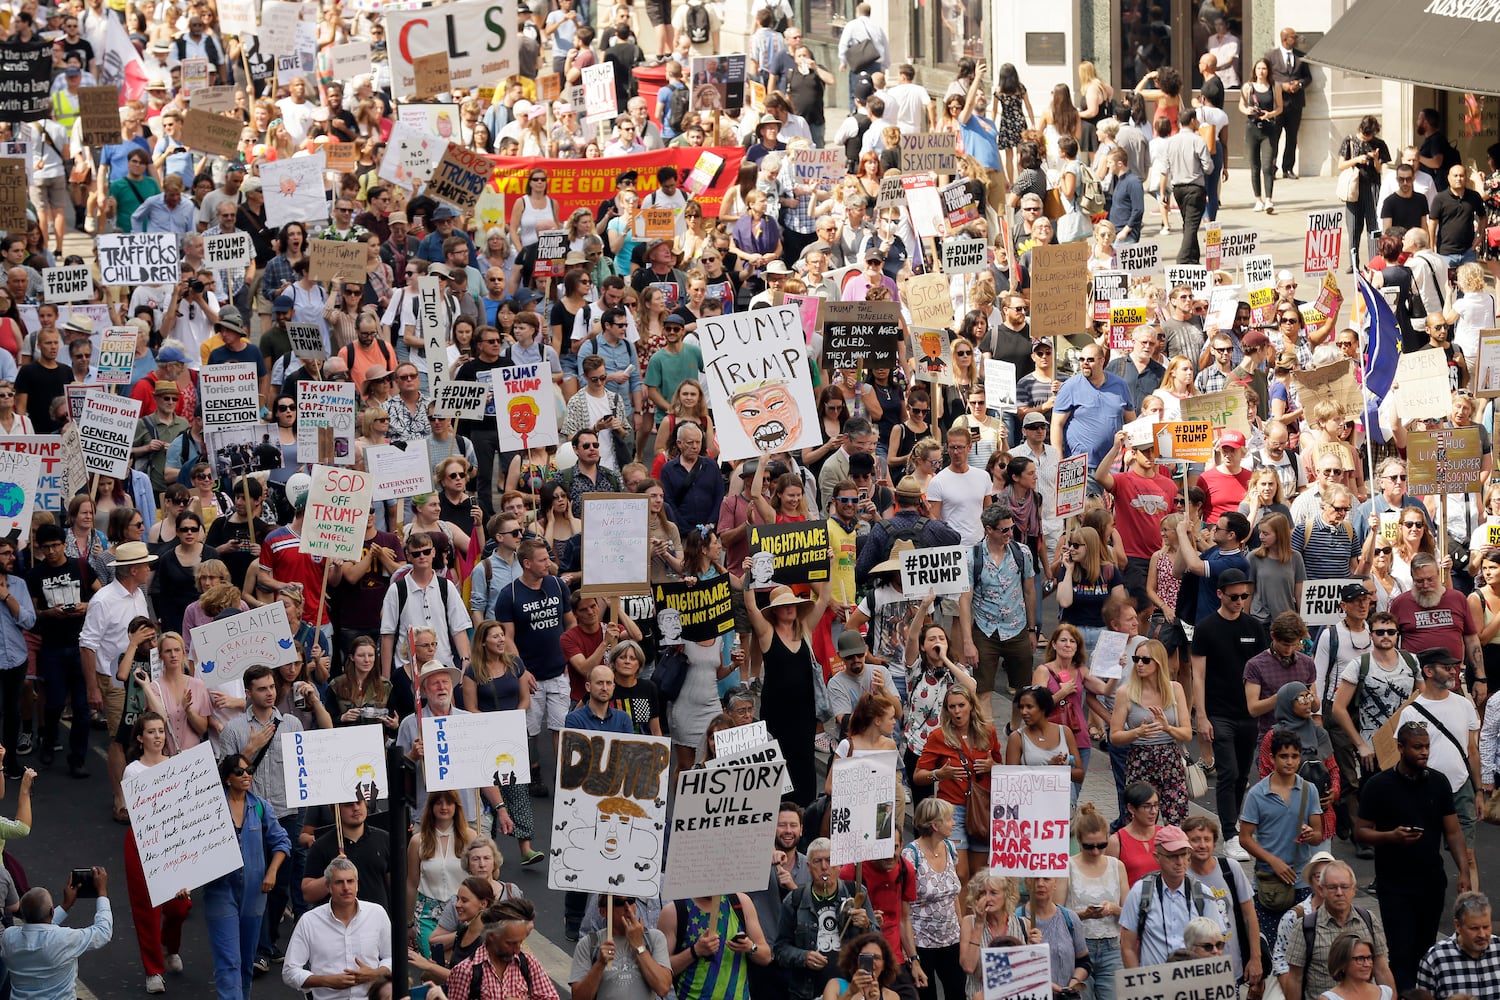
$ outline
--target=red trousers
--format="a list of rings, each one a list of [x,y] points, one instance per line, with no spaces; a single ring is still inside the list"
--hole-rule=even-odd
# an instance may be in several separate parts
[[[142,965],[146,976],[165,974],[164,953],[179,953],[181,949],[182,929],[192,906],[191,899],[173,899],[158,908],[150,904],[150,894],[139,857],[133,832],[126,832],[124,848],[127,887]]]

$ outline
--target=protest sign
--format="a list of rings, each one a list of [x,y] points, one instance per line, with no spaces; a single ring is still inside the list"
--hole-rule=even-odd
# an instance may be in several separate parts
[[[1343,299],[1342,292],[1339,286],[1336,269],[1331,269],[1325,273],[1319,288],[1319,292],[1314,304],[1315,308],[1325,317],[1337,315],[1342,305]]]
[[[912,377],[916,380],[925,381],[943,385],[955,385],[955,377],[949,360],[950,350],[950,337],[946,330],[914,329],[911,335],[910,353],[914,360]]]
[[[1395,384],[1395,405],[1399,419],[1404,422],[1424,418],[1442,419],[1447,416],[1452,403],[1446,358],[1443,351],[1416,351],[1399,355]]]
[[[916,329],[950,329],[954,324],[954,309],[948,279],[940,273],[927,273],[911,277],[904,287],[902,296],[911,314],[911,326]]]
[[[448,380],[431,389],[435,415],[452,417],[460,419],[478,419],[483,417],[490,394],[490,387],[482,382]]]
[[[78,426],[80,445],[85,471],[91,474],[123,479],[130,474],[130,453],[140,410],[139,402],[131,398],[111,395],[101,392],[91,392],[86,396],[83,412]]]
[[[972,187],[972,182],[965,178],[951,182],[940,189],[939,195],[945,215],[945,219],[950,231],[955,231],[962,226],[979,218],[981,213],[981,207]]]
[[[96,148],[118,143],[121,135],[120,102],[120,91],[112,86],[90,86],[78,88],[77,94],[79,126],[83,145]]]
[[[877,212],[886,208],[902,206],[904,197],[900,173],[896,171],[887,171],[881,180],[880,188],[877,197],[876,208]]]
[[[232,822],[212,746],[206,741],[122,780],[122,790],[152,906],[160,906],[174,898],[180,890],[191,890],[243,867],[243,859],[235,827]]]
[[[439,49],[425,54],[412,56],[412,66],[414,83],[410,94],[417,99],[428,98],[447,92],[450,85],[448,71],[449,59],[447,51]]]
[[[1125,633],[1105,629],[1099,634],[1090,653],[1090,664],[1089,669],[1092,676],[1107,680],[1120,679],[1128,665],[1123,662],[1131,637]],[[1066,684],[1067,678],[1067,670],[1058,674],[1059,680]]]
[[[515,29],[515,11],[498,0],[463,0],[440,6],[400,11],[387,8],[385,12],[393,92],[399,96],[414,93],[417,88],[414,65],[415,54],[442,51],[447,55],[446,82],[436,90],[458,87],[474,90],[517,73],[520,35]]]
[[[1407,432],[1407,451],[1408,493],[1418,496],[1448,493],[1476,493],[1483,473],[1481,428],[1474,424],[1465,427]],[[1440,351],[1429,352],[1441,355]]]
[[[433,171],[426,193],[457,208],[463,214],[471,214],[491,175],[491,163],[483,152],[471,150],[451,141]]]
[[[258,37],[263,51],[273,54],[295,52],[297,25],[300,18],[300,5],[284,0],[265,0],[262,4]]]
[[[662,838],[666,817],[670,739],[564,729],[560,734],[548,885],[549,889],[607,893],[650,898],[660,895]]]
[[[1162,1000],[1168,996],[1173,1000],[1219,1000],[1237,996],[1239,992],[1233,959],[1221,953],[1215,956],[1171,963],[1132,968],[1120,968],[1115,971],[1115,1000]]]
[[[755,589],[765,589],[780,585],[807,584],[829,580],[829,543],[826,519],[782,524],[749,525],[749,551],[752,565],[745,584]]]
[[[649,571],[651,556],[648,502],[644,496],[633,494],[591,493],[583,498],[582,582],[581,593],[588,596],[610,597],[643,592],[650,589]]]
[[[1186,285],[1190,288],[1195,299],[1207,299],[1210,283],[1210,277],[1208,267],[1201,265],[1168,264],[1165,270],[1165,282],[1168,289],[1174,288],[1180,285]]]
[[[1362,413],[1364,406],[1363,392],[1358,384],[1354,359],[1343,360],[1308,370],[1294,372],[1292,377],[1302,408],[1309,413],[1317,403],[1325,400],[1333,402],[1347,419],[1355,419]]]
[[[641,223],[640,231],[646,240],[662,239],[670,240],[674,238],[676,230],[676,214],[672,208],[648,208],[638,212]]]
[[[527,176],[537,171],[546,171],[550,180],[549,193],[558,206],[558,219],[565,219],[575,210],[586,207],[591,213],[597,206],[601,192],[613,192],[617,175],[624,170],[636,170],[639,177],[637,191],[643,196],[656,188],[655,171],[664,166],[672,166],[688,177],[680,186],[699,201],[708,217],[720,215],[720,203],[733,183],[746,151],[743,146],[699,147],[668,147],[658,150],[615,157],[583,159],[490,156],[494,168],[491,189],[501,195],[506,207],[512,206],[527,188]]]
[[[452,370],[448,352],[448,332],[450,327],[448,300],[445,296],[441,277],[436,274],[426,274],[417,278],[417,295],[413,306],[419,335],[423,338],[429,371],[429,385],[439,385],[450,377]]]
[[[344,381],[316,381],[300,380],[297,384],[297,461],[303,463],[333,465],[352,465],[355,461],[354,441],[356,430],[357,403],[354,383]]]
[[[687,178],[682,183],[682,188],[701,202],[709,200],[705,197],[711,187],[720,180],[720,172],[725,162],[724,157],[704,149],[690,167]]]
[[[1152,444],[1154,435],[1154,425],[1150,415],[1125,423],[1121,429],[1126,435],[1126,444],[1130,447],[1137,447],[1148,446]]]
[[[1094,271],[1091,277],[1091,292],[1094,305],[1093,318],[1096,322],[1111,319],[1111,303],[1117,300],[1125,300],[1128,296],[1129,276],[1126,272],[1118,270]]]
[[[53,303],[90,302],[94,296],[94,284],[91,270],[86,264],[42,269],[42,276],[45,288],[45,302]]]
[[[253,363],[209,365],[200,372],[199,387],[205,428],[229,428],[252,425],[259,420],[260,407],[257,369]]]
[[[1476,388],[1476,395],[1486,398],[1500,396],[1500,329],[1481,329],[1477,360],[1471,382]]]
[[[997,948],[985,948],[980,952],[983,984],[983,1000],[1053,1000],[1054,993],[1051,982],[1050,947],[1044,944]]]
[[[25,232],[28,226],[27,205],[28,178],[27,161],[12,158],[0,159],[0,230],[7,232]],[[6,103],[0,96],[0,105]]]
[[[657,584],[654,589],[659,640],[664,644],[686,641],[699,642],[709,641],[733,630],[733,610],[731,592],[727,577],[718,577],[710,580],[699,580],[698,584],[676,583]]]
[[[397,445],[370,446],[365,449],[366,466],[373,480],[372,499],[377,502],[394,499],[404,499],[434,491],[429,438],[406,441],[404,449]]]
[[[180,276],[180,254],[175,233],[117,233],[101,234],[96,237],[96,252],[100,272],[99,279],[104,286],[164,285],[177,283]]]
[[[1134,331],[1139,327],[1149,322],[1150,310],[1149,303],[1145,299],[1126,298],[1113,301],[1107,304],[1110,327],[1110,350],[1126,351],[1130,349]]]
[[[903,133],[900,140],[901,168],[904,173],[917,173],[930,172],[940,174],[952,174],[956,172],[956,154],[957,146],[953,133]]]
[[[363,801],[373,806],[383,793],[388,795],[390,790],[381,727],[373,725],[352,725],[324,730],[312,730],[281,733],[283,772],[287,805],[300,808]]]
[[[544,372],[541,363],[492,370],[491,377],[495,390],[495,412],[499,434],[499,447],[507,452],[558,444],[558,426],[550,368]]]
[[[991,415],[998,415],[1017,406],[1017,388],[1016,367],[1013,362],[991,359],[984,362],[984,386],[986,409]]]
[[[327,344],[324,332],[320,326],[310,323],[287,323],[286,328],[293,352],[299,359],[325,359],[328,355]]]
[[[256,664],[276,666],[297,661],[297,656],[284,605],[278,600],[260,607],[206,623],[191,630],[193,654],[204,682],[210,687],[218,687],[239,680],[246,669]]]
[[[1089,275],[1088,268],[1089,244],[1085,241],[1058,245],[1039,245],[1032,250],[1031,334],[1034,339],[1078,334],[1089,330],[1091,310],[1084,291],[1088,286]]]
[[[669,861],[663,888],[664,898],[680,899],[722,893],[762,891],[766,883],[765,845],[775,838],[784,765],[765,763],[683,771],[678,774],[672,814]]]
[[[901,332],[900,303],[889,301],[825,301],[820,308],[823,340],[823,364],[828,370],[855,369],[895,363]]]
[[[111,327],[101,337],[98,352],[98,364],[95,379],[99,385],[128,385],[132,380],[139,334],[134,327]]]
[[[724,111],[736,111],[744,107],[746,83],[746,54],[725,54],[692,57],[690,64],[691,73],[689,99],[689,109],[701,112]]]
[[[737,754],[745,750],[765,744],[771,739],[766,724],[762,719],[742,725],[737,725],[727,729],[722,729],[715,733],[714,740],[715,756],[725,756]]]
[[[1243,285],[1247,302],[1251,308],[1251,320],[1253,325],[1264,325],[1271,322],[1275,310],[1274,263],[1271,255],[1257,255],[1244,258],[1242,265]]]
[[[823,299],[816,296],[782,293],[780,302],[774,301],[777,293],[773,292],[773,304],[791,304],[798,307],[803,328],[810,342],[812,335],[821,328]],[[894,364],[896,344],[895,339],[891,343],[891,359]],[[895,335],[899,339],[899,331]]]
[[[358,560],[362,552],[365,530],[372,501],[373,480],[369,473],[351,469],[343,469],[320,464],[313,466],[311,489],[307,499],[303,533],[300,539],[299,552],[307,555],[329,557],[345,560]]]
[[[542,230],[538,234],[535,269],[536,277],[562,277],[564,273],[564,263],[568,250],[570,241],[567,230]]]
[[[937,181],[931,173],[907,173],[901,176],[906,211],[916,236],[922,239],[936,238],[945,234],[942,204],[937,192]]]
[[[932,594],[943,596],[962,593],[970,589],[969,547],[959,545],[906,550],[902,552],[900,570],[904,593],[923,596]]]
[[[719,753],[704,765],[709,769],[749,764],[771,763],[785,765],[785,760],[778,742],[773,739],[731,754]],[[787,795],[794,791],[795,787],[783,770],[782,787],[783,795]]]
[[[354,40],[347,43],[332,46],[328,53],[332,79],[343,81],[369,71],[369,66],[371,59],[371,43],[367,40]]]
[[[335,282],[351,280],[363,280],[368,250],[364,242],[357,242],[314,238],[307,242],[310,262],[310,275],[313,280],[321,282]]]
[[[560,73],[545,73],[537,76],[535,81],[537,90],[541,97],[542,101],[549,102],[557,100],[561,96],[562,84],[562,78]]]
[[[1087,454],[1078,454],[1059,461],[1055,494],[1055,517],[1066,518],[1082,513],[1089,470]]]
[[[51,94],[52,74],[51,42],[36,38],[29,42],[13,37],[0,43],[0,120],[13,122],[42,120],[52,116]],[[116,118],[115,137],[120,134]],[[25,232],[24,220],[19,229]],[[24,205],[25,187],[21,191]],[[3,227],[8,231],[12,228],[7,224]]]
[[[1353,579],[1307,580],[1303,585],[1299,610],[1304,623],[1310,627],[1332,625],[1343,619],[1340,594],[1345,585],[1361,583]]]
[[[35,492],[35,508],[60,513],[64,508],[65,465],[61,437],[56,435],[28,435],[24,436],[0,436],[0,454],[19,454],[36,457],[41,464]],[[23,543],[29,530],[31,505],[27,504],[20,515],[25,522],[22,538]],[[3,509],[10,509],[8,503]]]
[[[248,232],[243,230],[237,230],[229,233],[207,234],[203,237],[204,252],[203,256],[204,266],[215,269],[226,268],[249,267],[254,261],[254,248]]]
[[[17,536],[17,547],[24,547],[28,540],[33,511],[40,508],[37,502],[38,487],[42,476],[43,456],[35,451],[23,451],[0,448],[0,536]]]
[[[1311,274],[1337,270],[1340,255],[1344,222],[1344,209],[1308,213],[1304,247],[1304,273]]]
[[[842,149],[800,148],[790,151],[790,161],[794,182],[824,188],[837,184],[847,175],[845,157]]]
[[[1157,446],[1157,455],[1159,459],[1171,458],[1179,461],[1209,463],[1213,462],[1213,426],[1206,421],[1178,421],[1154,424],[1154,434]]]
[[[867,861],[883,861],[893,857],[899,832],[895,809],[897,753],[893,750],[865,753],[855,757],[834,759],[832,770],[829,834],[832,841],[831,861],[836,866]]]
[[[1219,270],[1222,265],[1222,229],[1216,222],[1207,226],[1204,235],[1203,264],[1210,271]]]
[[[1161,267],[1162,256],[1160,246],[1155,243],[1138,243],[1126,245],[1117,245],[1115,249],[1119,269],[1123,270],[1133,279],[1140,277],[1154,275]]]
[[[267,225],[276,228],[293,221],[308,224],[327,220],[329,216],[323,176],[326,169],[326,156],[320,151],[311,155],[286,158],[274,161],[262,161],[257,165],[263,185]]]
[[[942,271],[946,274],[965,274],[984,272],[988,267],[988,242],[983,238],[949,237],[942,242]]]
[[[1071,780],[1069,768],[1065,766],[995,766],[991,772],[991,869],[995,874],[1011,876],[1066,876],[1069,863],[1070,811]]]
[[[429,179],[435,163],[446,147],[447,141],[432,134],[426,133],[402,121],[397,121],[392,128],[386,152],[377,171],[378,177],[406,190],[412,190]]]
[[[208,59],[203,57],[182,59],[179,63],[180,73],[180,93],[190,95],[208,86],[210,75],[210,63]]]
[[[1215,427],[1216,436],[1226,430],[1236,430],[1248,437],[1250,433],[1250,413],[1245,387],[1231,384],[1228,388],[1215,392],[1189,397],[1182,400],[1181,417],[1183,421],[1192,422],[1206,421]]]
[[[1221,238],[1221,247],[1222,267],[1241,261],[1244,257],[1257,253],[1260,233],[1255,230],[1244,229],[1224,231]]]
[[[584,122],[590,125],[609,121],[618,116],[618,104],[615,92],[615,80],[612,66],[607,62],[600,62],[583,68],[581,77],[584,90]]]
[[[244,125],[239,119],[191,107],[182,116],[182,142],[190,148],[225,157],[237,157],[239,140]]]
[[[529,783],[531,773],[524,710],[437,717],[425,712],[420,722],[424,750],[423,766],[427,790],[461,790]]]
[[[330,172],[339,173],[346,173],[353,172],[358,164],[358,151],[357,144],[353,142],[329,142],[321,145],[326,157],[326,167]]]
[[[256,4],[255,0],[219,0],[216,4],[219,26],[223,33],[241,36],[253,35],[257,31]]]
[[[822,438],[808,364],[806,338],[802,330],[799,310],[790,304],[747,312],[700,319],[696,331],[701,347],[708,390],[723,461],[735,461],[764,454],[815,446]]]

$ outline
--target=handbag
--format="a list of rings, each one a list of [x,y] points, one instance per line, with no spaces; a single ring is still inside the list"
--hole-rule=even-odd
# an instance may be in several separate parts
[[[1483,822],[1500,825],[1500,794],[1489,794],[1485,796],[1481,817]]]
[[[675,700],[680,694],[685,682],[689,664],[684,650],[678,648],[661,653],[651,679],[658,689],[663,699],[669,701]]]
[[[852,72],[860,72],[870,65],[878,62],[880,58],[879,50],[870,36],[866,33],[865,37],[851,43],[846,51],[845,63]]]
[[[1339,173],[1336,183],[1335,194],[1338,199],[1346,203],[1354,203],[1358,201],[1360,196],[1360,181],[1358,168],[1351,166],[1345,168]]]
[[[1290,884],[1283,881],[1273,872],[1256,869],[1255,873],[1256,881],[1256,899],[1266,910],[1279,913],[1291,908],[1296,902],[1295,882]],[[1310,784],[1304,780],[1298,811],[1298,823],[1299,829],[1304,821]]]
[[[961,748],[960,757],[969,776],[968,787],[965,798],[965,832],[972,837],[980,837],[988,840],[990,835],[991,797],[990,789],[979,784],[974,770],[969,761],[967,754]]]
[[[1067,213],[1060,191],[1056,188],[1049,188],[1045,194],[1043,211],[1046,218],[1054,222]]]
[[[1193,761],[1184,749],[1183,754],[1186,778],[1186,785],[1189,797],[1193,799],[1201,798],[1207,794],[1207,776],[1206,771],[1201,761]]]
[[[1486,245],[1492,249],[1500,249],[1500,226],[1490,226],[1485,229]]]

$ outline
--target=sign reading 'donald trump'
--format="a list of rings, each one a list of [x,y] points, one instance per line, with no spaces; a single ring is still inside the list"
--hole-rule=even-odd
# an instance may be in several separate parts
[[[800,310],[791,304],[700,320],[697,328],[722,459],[729,461],[817,445],[821,437]]]

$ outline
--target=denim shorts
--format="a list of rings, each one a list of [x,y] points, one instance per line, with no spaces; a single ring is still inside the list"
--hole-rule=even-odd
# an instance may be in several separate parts
[[[967,851],[988,855],[990,845],[984,838],[971,836],[965,829],[966,803],[953,804],[953,817],[954,827],[948,841],[956,851]]]

